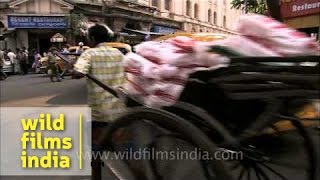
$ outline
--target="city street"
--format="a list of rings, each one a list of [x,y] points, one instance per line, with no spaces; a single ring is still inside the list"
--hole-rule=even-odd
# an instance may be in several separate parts
[[[70,77],[66,77],[62,82],[58,82],[52,83],[46,75],[42,74],[30,74],[32,75],[20,76],[11,76],[7,79],[5,81],[1,81],[0,85],[1,87],[1,106],[3,107],[7,106],[12,107],[24,106],[22,107],[43,106],[49,107],[52,106],[86,106],[86,80],[84,79],[77,80]],[[300,178],[299,174],[296,174],[294,171],[290,170],[290,173],[292,176],[291,180],[299,180]],[[314,142],[318,143],[317,139],[320,137],[317,131],[312,131]],[[111,179],[110,174],[105,171],[106,175],[105,179]],[[300,161],[298,156],[296,160],[287,160],[292,161],[298,164]],[[64,178],[67,180],[71,180],[73,178]],[[317,146],[317,152],[319,152],[319,146]],[[82,179],[78,177],[74,177],[74,179]],[[9,180],[12,178],[4,178]],[[281,159],[285,158],[284,155]],[[62,179],[61,177],[58,179]]]
[[[4,81],[0,82],[1,90],[1,107],[7,106],[12,107],[20,106],[24,107],[37,106],[82,106],[86,105],[86,88],[85,79],[78,80],[72,79],[69,75],[61,82],[50,82],[50,78],[43,74],[30,74],[32,75],[20,76],[10,76]]]
[[[237,0],[65,0],[0,0],[0,180],[129,180],[133,179],[156,180],[244,180],[320,180],[320,20],[320,0],[269,0],[259,1]],[[72,79],[78,75],[85,78]]]

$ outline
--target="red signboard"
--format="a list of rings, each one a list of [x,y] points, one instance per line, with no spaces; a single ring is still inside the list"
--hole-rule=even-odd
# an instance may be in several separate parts
[[[307,15],[312,14],[320,14],[320,0],[282,0],[281,3],[281,12],[283,17],[286,18],[291,17],[295,17]]]

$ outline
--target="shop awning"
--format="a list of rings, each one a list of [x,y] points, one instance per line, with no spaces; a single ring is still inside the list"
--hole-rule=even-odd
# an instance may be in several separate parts
[[[146,31],[136,30],[125,28],[123,28],[123,31],[127,31],[128,32],[140,34],[145,35],[163,35],[165,34],[152,32]]]
[[[16,30],[7,30],[5,31],[4,31],[0,34],[4,35],[8,35],[14,32]]]

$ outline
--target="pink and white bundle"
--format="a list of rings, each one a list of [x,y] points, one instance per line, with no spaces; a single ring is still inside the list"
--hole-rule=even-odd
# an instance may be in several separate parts
[[[314,40],[295,30],[288,28],[286,25],[264,16],[251,14],[241,17],[238,26],[238,31],[240,35],[231,36],[223,40],[219,40],[211,42],[199,42],[187,37],[176,37],[163,42],[153,42],[151,41],[142,43],[136,46],[136,53],[130,53],[126,55],[124,62],[125,68],[128,74],[125,89],[132,95],[138,96],[146,105],[157,107],[173,105],[179,97],[190,74],[199,70],[218,68],[228,66],[230,58],[217,54],[208,52],[213,45],[217,45],[226,47],[245,56],[288,56],[311,55],[319,55],[319,46]]]
[[[215,41],[217,42],[212,42],[212,45],[218,45],[227,47],[233,50],[234,51],[239,53],[245,56],[257,56],[255,57],[264,56],[270,56],[268,57],[275,56],[281,56],[280,54],[272,50],[245,36],[239,35],[237,36],[230,36],[230,37],[223,40]]]
[[[309,37],[305,34],[296,30],[290,28],[285,24],[279,22],[269,17],[264,16],[255,14],[250,14],[241,16],[238,24],[237,31],[241,34],[250,38],[260,44],[266,47],[283,56],[292,56],[315,55],[319,55],[320,51],[319,45],[316,41]]]
[[[124,62],[125,68],[128,74],[125,89],[132,94],[138,96],[146,105],[153,106],[166,106],[174,104],[181,93],[190,74],[196,71],[205,69],[220,64],[225,64],[229,63],[229,59],[225,57],[207,52],[196,47],[203,44],[186,37],[177,37],[162,43],[158,42],[144,42],[136,47],[136,53],[130,53],[126,55]]]

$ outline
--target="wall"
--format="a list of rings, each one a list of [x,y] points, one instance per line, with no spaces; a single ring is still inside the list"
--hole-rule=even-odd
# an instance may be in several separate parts
[[[7,14],[11,12],[12,11],[6,10],[1,10],[0,13],[0,20],[4,25],[5,27],[9,26],[7,24]]]
[[[27,47],[29,46],[28,35],[28,31],[24,30],[16,30],[16,44],[18,48],[22,48],[23,46]]]
[[[232,9],[230,4],[232,0],[190,0],[191,4],[191,16],[187,16],[187,0],[171,0],[171,12],[165,10],[165,0],[159,0],[159,6],[158,6],[160,13],[157,14],[163,17],[168,18],[187,23],[188,24],[184,26],[186,31],[191,31],[194,26],[198,32],[201,29],[205,29],[205,31],[209,30],[209,32],[213,32],[215,28],[217,32],[227,28],[229,30],[233,29],[235,23],[237,19],[242,13],[240,10]],[[153,0],[139,0],[139,3],[147,4],[147,5],[151,6]],[[194,5],[198,3],[198,18],[194,17],[195,12]],[[214,17],[214,12],[218,13],[217,14],[217,22],[215,25],[213,21]],[[211,22],[207,22],[209,17],[208,12],[209,9],[211,9]],[[223,16],[226,16],[226,27],[223,27],[224,23],[223,22]]]
[[[7,42],[7,49],[11,49],[12,51],[16,51],[15,50],[17,46],[16,38],[14,37],[8,37],[4,40]]]
[[[56,2],[52,0],[30,0],[26,3],[20,4],[17,9],[14,10],[15,13],[30,14],[64,14],[69,12],[69,10],[61,8],[61,4],[59,4]]]
[[[1,9],[0,12],[0,20],[3,24],[5,28],[0,28],[0,35],[2,35],[3,31],[7,30],[8,23],[7,20],[7,14],[11,13],[12,11],[9,9]],[[0,49],[6,48],[15,49],[16,46],[14,45],[16,44],[15,41],[16,41],[14,37],[6,37],[4,40],[0,41]]]
[[[26,2],[20,1],[23,3],[19,4],[15,4],[11,2],[12,8],[6,9],[5,11],[1,10],[1,16],[3,23],[4,21],[5,26],[7,26],[7,15],[10,14],[16,14],[21,15],[19,14],[31,15],[48,16],[52,15],[54,16],[59,14],[62,15],[69,14],[70,8],[71,10],[73,6],[67,7],[63,1],[60,4],[59,1],[53,0],[30,0]],[[17,47],[20,48],[24,46],[28,48],[29,44],[28,30],[24,29],[13,29],[11,30],[15,30],[13,34],[6,38],[7,46],[9,48],[13,50]],[[38,29],[30,29],[30,31],[36,30]],[[41,31],[44,29],[40,29]]]
[[[169,11],[165,9],[165,0],[158,0],[158,11],[154,13],[154,17],[159,17],[171,19],[179,22],[183,22],[183,30],[189,32],[194,28],[198,31],[202,28],[206,33],[206,31],[213,32],[233,32],[230,30],[234,29],[234,24],[237,20],[238,17],[242,14],[241,10],[232,9],[230,4],[232,0],[189,0],[191,3],[191,16],[186,16],[187,9],[186,5],[188,0],[171,0],[171,6]],[[148,6],[152,6],[152,0],[130,0],[133,2],[142,4]],[[102,1],[100,0],[73,0],[74,2],[92,4]],[[198,3],[198,18],[194,18],[194,5]],[[211,9],[211,20],[212,21],[208,22],[208,10]],[[217,21],[215,25],[213,21],[214,17],[214,12],[218,13],[217,14]],[[226,16],[226,26],[224,27],[223,17]],[[129,2],[129,0],[126,1]]]

